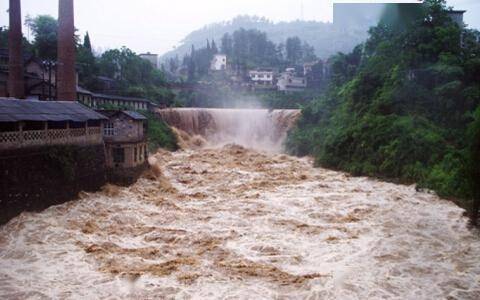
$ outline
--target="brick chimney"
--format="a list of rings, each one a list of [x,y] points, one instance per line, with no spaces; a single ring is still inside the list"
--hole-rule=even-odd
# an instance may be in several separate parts
[[[10,97],[21,99],[25,99],[24,67],[22,45],[22,33],[21,10],[20,0],[9,0],[9,33],[8,37],[9,55],[9,65],[8,88],[8,93]]]
[[[58,41],[58,46],[57,87],[57,99],[61,101],[77,101],[76,84],[76,72],[75,68],[76,52],[74,36],[75,32],[74,25],[74,5],[73,0],[59,0],[59,18]]]

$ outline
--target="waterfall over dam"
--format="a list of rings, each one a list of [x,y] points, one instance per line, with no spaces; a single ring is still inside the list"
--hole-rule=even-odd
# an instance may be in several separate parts
[[[236,109],[187,108],[176,108],[172,109],[157,110],[157,114],[169,125],[185,132],[191,135],[199,135],[205,138],[209,144],[216,146],[221,146],[229,143],[233,143],[247,147],[275,152],[281,151],[283,144],[288,132],[294,125],[302,113],[298,110]]]

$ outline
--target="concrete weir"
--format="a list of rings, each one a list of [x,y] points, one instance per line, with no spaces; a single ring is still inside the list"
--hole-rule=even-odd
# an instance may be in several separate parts
[[[190,135],[199,135],[206,139],[210,145],[217,146],[221,146],[229,143],[233,143],[247,147],[274,152],[282,152],[283,142],[286,137],[288,132],[294,125],[302,112],[298,110],[236,109],[192,108],[176,108],[174,109],[165,109],[157,111],[157,115],[169,125],[187,133]]]

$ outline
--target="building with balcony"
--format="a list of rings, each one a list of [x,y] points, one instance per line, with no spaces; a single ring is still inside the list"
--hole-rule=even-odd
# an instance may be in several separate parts
[[[103,122],[108,118],[89,109],[77,102],[71,102],[53,101],[45,102],[34,100],[20,100],[0,98],[0,150],[17,149],[36,147],[41,147],[59,145],[77,145],[82,146],[103,144]]]
[[[250,80],[254,85],[256,87],[260,87],[273,88],[275,85],[275,72],[271,69],[260,69],[256,70],[253,70],[249,71],[249,76]]]

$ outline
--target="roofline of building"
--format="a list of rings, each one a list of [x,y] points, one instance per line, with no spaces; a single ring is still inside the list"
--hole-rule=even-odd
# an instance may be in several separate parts
[[[146,102],[151,103],[151,101],[147,99],[141,98],[127,97],[123,96],[111,95],[102,94],[92,93],[92,97],[103,98],[105,99],[118,100],[132,101],[139,102]]]

